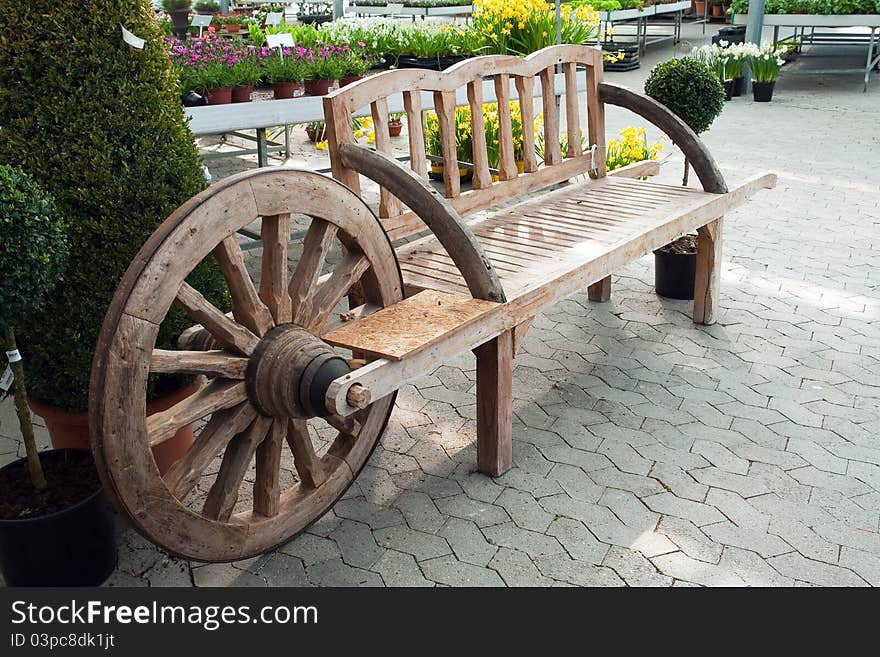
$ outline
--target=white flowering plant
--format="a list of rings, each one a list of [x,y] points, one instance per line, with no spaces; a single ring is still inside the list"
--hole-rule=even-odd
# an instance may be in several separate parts
[[[786,53],[786,48],[775,47],[769,44],[760,47],[754,44],[744,44],[749,46],[747,57],[747,61],[754,81],[759,83],[772,82],[776,80],[779,76],[780,71],[785,62],[784,56]]]

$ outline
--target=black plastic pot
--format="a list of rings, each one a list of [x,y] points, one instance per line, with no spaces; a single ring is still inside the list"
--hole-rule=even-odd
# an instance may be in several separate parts
[[[729,101],[732,99],[734,86],[734,80],[724,80],[723,83],[725,101]]]
[[[688,254],[678,254],[660,250],[654,251],[655,259],[655,285],[656,293],[663,297],[675,299],[693,300],[694,296],[696,264],[696,253]]]
[[[420,68],[441,71],[467,58],[467,57],[459,55],[450,55],[450,56],[430,58],[430,57],[399,56],[397,63],[397,68]]]
[[[775,81],[769,82],[753,82],[753,98],[755,102],[771,102],[775,85]]]
[[[117,558],[113,514],[108,504],[102,487],[95,492],[69,508],[48,515],[18,519],[0,519],[0,569],[8,586],[97,586],[104,582],[115,569]],[[66,459],[69,454],[80,450],[60,449],[40,453],[44,464],[50,459]],[[24,467],[22,459],[1,468]]]
[[[737,97],[742,96],[744,88],[744,77],[738,77],[733,79],[732,94],[733,97]]]
[[[184,38],[187,34],[189,26],[189,21],[190,11],[187,9],[177,9],[169,12],[170,17],[172,24],[172,31],[174,35],[179,38]]]

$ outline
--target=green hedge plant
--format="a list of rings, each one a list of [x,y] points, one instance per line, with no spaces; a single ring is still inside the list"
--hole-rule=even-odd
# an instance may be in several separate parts
[[[99,330],[118,282],[147,237],[181,204],[206,186],[202,164],[186,123],[167,52],[148,0],[83,0],[73,3],[50,0],[0,0],[0,15],[17,29],[6,31],[0,38],[0,161],[20,166],[53,195],[67,223],[66,234],[71,253],[65,282],[49,295],[45,308],[20,325],[21,350],[29,364],[30,395],[36,399],[70,411],[86,411],[91,362]],[[214,262],[205,261],[190,275],[190,283],[221,305],[227,294]],[[173,310],[160,329],[157,345],[169,349],[181,331],[192,323],[181,313]],[[143,50],[134,49],[122,41],[120,24],[147,41]],[[151,394],[158,384],[151,379]]]

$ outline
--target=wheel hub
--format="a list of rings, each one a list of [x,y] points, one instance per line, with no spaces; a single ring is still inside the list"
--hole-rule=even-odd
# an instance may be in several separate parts
[[[267,416],[283,418],[300,418],[325,417],[330,414],[324,402],[327,389],[333,380],[349,373],[351,369],[346,361],[324,342],[296,324],[281,324],[269,330],[263,337],[251,356],[246,370],[245,379],[250,399],[259,412]]]

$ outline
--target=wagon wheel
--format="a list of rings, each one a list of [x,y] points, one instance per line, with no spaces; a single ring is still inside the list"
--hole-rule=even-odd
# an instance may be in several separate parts
[[[117,290],[101,332],[93,366],[90,405],[93,448],[106,486],[141,533],[172,552],[206,562],[239,559],[262,553],[290,539],[328,510],[350,485],[375,447],[393,407],[394,395],[379,400],[349,399],[364,409],[351,418],[324,416],[323,394],[331,380],[349,371],[349,364],[318,337],[340,317],[332,312],[355,284],[366,308],[385,307],[402,299],[402,281],[394,252],[379,222],[366,205],[347,187],[318,174],[286,168],[249,172],[228,178],[188,201],[153,234],[133,262]],[[146,417],[145,398],[150,373],[196,373],[206,382],[198,392],[165,411]],[[233,300],[233,313],[226,315],[184,280],[196,265],[212,253],[221,269]],[[161,476],[150,448],[173,436],[179,427],[210,417],[188,452]],[[259,287],[250,278],[234,232],[261,217],[263,257]],[[184,333],[175,350],[155,349],[158,327],[174,303],[198,325]],[[305,215],[310,221],[298,263],[288,269],[288,247],[291,213]],[[325,455],[315,448],[308,425],[333,436]],[[281,482],[281,461],[289,448],[296,473],[288,487]],[[338,241],[343,255],[328,274],[320,276],[328,254]],[[252,505],[238,498],[254,463]],[[208,489],[203,505],[193,492]]]

